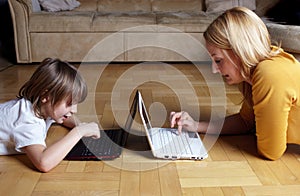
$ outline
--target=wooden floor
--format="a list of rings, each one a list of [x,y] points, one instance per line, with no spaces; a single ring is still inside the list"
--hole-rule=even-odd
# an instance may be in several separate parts
[[[205,161],[167,161],[155,159],[147,147],[147,142],[144,138],[142,126],[138,117],[132,127],[136,136],[129,139],[121,157],[113,161],[63,161],[49,173],[41,173],[35,170],[25,155],[11,156],[0,156],[0,195],[127,195],[171,195],[209,195],[300,195],[300,146],[290,145],[284,156],[276,161],[269,161],[259,158],[256,151],[255,137],[251,135],[229,136],[214,136],[202,135],[203,140],[208,144],[209,156]],[[168,126],[168,113],[173,110],[177,111],[182,109],[203,120],[210,120],[212,116],[222,116],[238,111],[242,99],[235,86],[225,86],[218,77],[209,74],[210,70],[208,65],[195,66],[191,64],[138,64],[98,64],[78,65],[88,84],[90,89],[88,97],[79,107],[78,116],[85,121],[97,121],[102,128],[123,127],[135,88],[141,90],[152,119],[152,123],[157,126]],[[30,76],[36,65],[17,65],[0,72],[0,103],[15,97],[20,87]],[[66,129],[58,125],[53,125],[49,131],[47,143],[51,144],[66,133]]]

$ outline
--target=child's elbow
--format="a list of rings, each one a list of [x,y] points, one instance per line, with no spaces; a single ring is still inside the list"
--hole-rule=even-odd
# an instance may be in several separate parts
[[[53,169],[53,165],[52,167],[49,163],[46,162],[48,161],[42,161],[40,162],[36,165],[35,165],[37,169],[41,172],[46,173],[52,170]]]
[[[50,171],[52,170],[48,168],[41,167],[40,169],[39,167],[39,171],[45,173],[49,172]]]

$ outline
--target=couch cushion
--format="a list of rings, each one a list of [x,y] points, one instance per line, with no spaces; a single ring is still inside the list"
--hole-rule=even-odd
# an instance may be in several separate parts
[[[92,25],[92,31],[100,31],[107,32],[111,31],[113,32],[123,30],[127,28],[133,27],[141,25],[151,25],[156,24],[156,19],[155,14],[150,13],[138,12],[132,12],[128,13],[113,13],[109,14],[101,13],[97,13],[94,18]]]
[[[300,53],[300,26],[290,25],[284,25],[273,23],[267,23],[266,25],[270,33],[271,38],[274,43],[276,44],[281,43],[282,48],[287,51],[289,52],[296,53]]]
[[[97,10],[98,0],[79,0],[80,4],[81,5],[73,10],[75,11],[91,11],[96,12]]]
[[[72,10],[80,5],[80,4],[81,3],[76,0],[39,0],[39,2],[43,10],[53,12],[69,10]]]
[[[61,32],[76,31],[81,32],[90,31],[91,29],[92,20],[94,13],[90,12],[76,12],[74,11],[70,12],[66,11],[51,13],[53,12],[46,12],[42,11],[44,12],[35,13],[31,14],[29,22],[29,31],[32,32]]]
[[[31,33],[30,36],[31,44],[32,48],[31,52],[32,60],[35,62],[41,62],[45,58],[45,54],[52,57],[58,57],[62,59],[68,60],[72,59],[73,62],[81,62],[88,55],[89,51],[104,39],[111,34],[109,33],[90,33],[92,32],[81,33],[75,32],[77,33],[55,33],[57,32],[50,33],[44,32],[46,33]],[[90,55],[90,61],[110,61],[112,54],[121,54],[118,56],[116,55],[114,60],[119,61],[124,61],[123,45],[123,41],[122,36],[114,36],[115,42],[118,43],[118,46],[113,45],[106,45],[105,49],[104,49],[107,53],[100,52],[95,55]],[[93,52],[97,52],[99,50],[93,50]],[[98,49],[101,50],[102,48]]]
[[[207,11],[208,12],[217,12],[224,11],[231,8],[238,6],[243,6],[248,8],[252,10],[255,10],[256,8],[256,1],[254,0],[205,0]]]
[[[32,11],[35,12],[40,12],[41,11],[41,7],[39,1],[37,0],[32,0],[31,4],[32,2]]]
[[[205,12],[200,13],[196,13],[178,12],[174,12],[170,13],[163,13],[157,14],[157,24],[171,27],[176,28],[182,31],[187,32],[204,32],[208,26],[219,14],[220,13],[211,14],[203,13]]]
[[[188,12],[199,12],[204,11],[203,7],[203,2],[200,0],[153,0],[152,5],[152,11],[157,12],[177,12],[181,11]]]
[[[151,12],[151,1],[149,0],[113,0],[115,1],[107,0],[100,0],[98,3],[98,12],[106,13],[111,12],[133,12],[140,11],[147,12]]]

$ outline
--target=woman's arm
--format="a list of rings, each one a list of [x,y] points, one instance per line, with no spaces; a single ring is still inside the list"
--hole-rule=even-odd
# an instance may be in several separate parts
[[[192,117],[186,112],[171,112],[171,127],[178,126],[179,132],[181,132],[182,128],[183,128],[189,131],[196,131],[201,133],[216,134],[241,134],[246,133],[252,128],[254,128],[254,123],[252,124],[248,122],[244,122],[246,121],[241,117],[240,113],[229,116],[227,116],[224,120],[224,124],[223,124],[221,132],[220,131],[217,125],[224,119],[220,119],[219,123],[218,121],[212,122],[198,122],[194,121]]]
[[[87,124],[82,124],[74,128],[64,137],[55,143],[50,146],[46,148],[45,146],[41,145],[32,145],[24,147],[23,150],[27,155],[37,169],[43,172],[48,172],[60,163],[67,154],[78,141],[83,137],[90,137],[99,138],[100,134],[98,126],[96,123],[85,123]]]
[[[198,128],[198,132],[202,133],[215,134],[225,134],[223,135],[230,134],[244,134],[250,131],[251,129],[251,127],[247,126],[247,124],[241,116],[240,113],[236,113],[238,114],[231,115],[226,117],[225,118],[221,131],[219,129],[216,125],[220,123],[221,122],[199,122]],[[209,124],[210,128],[208,130],[208,126]],[[254,124],[253,127],[254,129]]]
[[[279,159],[285,151],[287,147],[287,134],[289,119],[289,115],[291,108],[293,105],[293,100],[296,100],[297,90],[296,90],[292,81],[285,72],[281,71],[279,65],[271,63],[273,64],[264,64],[257,69],[253,78],[253,99],[256,123],[257,148],[259,154],[268,159],[273,160]],[[285,67],[287,65],[281,64]],[[277,69],[274,69],[275,65]]]

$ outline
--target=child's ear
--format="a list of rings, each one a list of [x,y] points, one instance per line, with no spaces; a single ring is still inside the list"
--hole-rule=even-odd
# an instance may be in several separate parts
[[[46,103],[47,102],[47,98],[42,98],[41,101],[42,103]]]
[[[41,100],[42,103],[46,103],[49,99],[49,97],[45,95],[48,91],[47,88],[43,93],[41,97],[42,97]]]
[[[41,100],[42,103],[47,103],[49,99],[48,97],[43,97]]]

